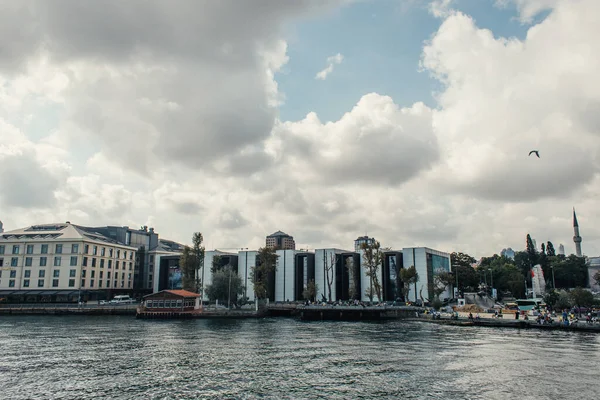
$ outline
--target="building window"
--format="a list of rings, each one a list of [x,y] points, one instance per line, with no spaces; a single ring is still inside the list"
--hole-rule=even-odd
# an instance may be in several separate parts
[[[45,278],[45,270],[39,270],[38,275],[39,278]]]
[[[149,281],[152,281],[153,276],[151,275],[149,275]],[[131,277],[131,273],[128,274],[128,278],[130,281]]]
[[[18,264],[18,257],[12,257],[11,260],[11,265],[12,267],[16,267]]]
[[[23,287],[29,287],[30,283],[30,280],[29,279],[25,279],[23,282]]]
[[[111,277],[111,273],[109,270],[107,273],[107,278],[110,279]]]
[[[108,260],[108,269],[111,269],[112,267],[112,260]]]
[[[38,284],[37,286],[41,288],[44,287],[44,279],[38,279]]]
[[[0,245],[0,253],[1,255],[5,254],[5,247],[4,245]]]
[[[9,287],[15,287],[15,280],[9,280]]]
[[[100,268],[104,268],[104,261],[105,261],[104,259],[100,259]]]
[[[53,279],[52,286],[54,287],[58,287],[59,285],[59,279]]]
[[[133,265],[130,261],[129,265],[129,269],[131,272],[132,268],[132,264]]]
[[[25,270],[24,273],[24,277],[26,278],[30,278],[31,274],[31,270]]]
[[[69,276],[71,277],[75,277],[76,275],[76,271],[75,269],[71,269],[69,272]]]
[[[61,266],[61,257],[54,257],[54,266]]]
[[[95,278],[95,270],[92,270],[91,273],[91,278]]]
[[[13,245],[12,254],[19,254],[19,249],[20,249],[19,245]]]
[[[84,252],[85,254],[89,254],[89,245],[85,244],[84,247]]]
[[[113,255],[113,249],[111,249],[113,248],[109,249],[109,257],[111,257],[112,259]]]
[[[86,277],[86,270],[82,270],[82,276],[81,274],[82,278],[84,278]]]
[[[42,244],[41,247],[41,254],[47,254],[48,252],[48,244]]]
[[[10,272],[10,278],[16,278],[16,271],[12,270]]]
[[[102,288],[102,280],[98,280],[98,287],[101,288]]]
[[[96,258],[92,258],[92,265],[90,266],[95,267],[96,267]]]
[[[90,287],[94,287],[94,281],[92,278],[90,281]]]
[[[118,259],[115,263],[115,269],[119,269],[119,262]]]
[[[1,268],[4,264],[4,259],[2,258],[0,258],[0,266]]]
[[[114,286],[112,287],[117,288],[118,287],[117,283],[119,283],[115,280],[114,282]]]
[[[124,281],[121,281],[121,288],[124,288]]]
[[[110,280],[106,280],[106,287],[108,288],[110,285]]]
[[[104,257],[105,255],[105,249],[103,246],[101,249],[101,256]]]
[[[62,254],[63,246],[62,244],[56,244],[55,249],[55,254]]]
[[[124,251],[124,253],[123,258],[126,259],[127,259],[127,251]]]
[[[120,250],[117,249],[116,254],[116,258],[120,258]]]
[[[32,257],[26,257],[25,260],[25,266],[30,267],[32,266]]]
[[[129,256],[129,260],[133,260],[133,252],[131,252]]]
[[[70,287],[74,287],[75,285],[75,279],[69,279],[68,286]]]
[[[27,244],[26,253],[29,254],[33,254],[34,246],[35,245],[30,244],[28,246]]]
[[[76,256],[71,256],[70,259],[70,266],[75,266],[77,265],[78,257]]]
[[[77,254],[78,253],[79,245],[77,244],[73,244],[71,249],[71,253],[73,254]]]
[[[82,279],[81,281],[81,285],[79,286],[84,287],[85,287],[85,279]]]
[[[83,265],[84,267],[88,265],[88,259],[87,257],[83,257],[82,267]]]
[[[105,271],[100,271],[99,274],[99,278],[102,279],[103,277],[103,272]]]
[[[93,246],[93,255],[97,255],[97,250],[98,250],[97,246]]]
[[[53,270],[53,276],[54,278],[58,278],[60,275],[60,270]]]
[[[45,257],[40,257],[39,266],[41,267],[45,267],[47,264],[47,258]]]

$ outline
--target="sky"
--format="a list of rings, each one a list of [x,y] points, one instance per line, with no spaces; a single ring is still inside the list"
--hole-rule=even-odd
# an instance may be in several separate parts
[[[267,235],[279,229],[294,236],[298,249],[332,247],[352,250],[355,237],[368,234],[390,248],[425,246],[447,252],[460,251],[479,257],[497,254],[504,248],[523,249],[528,232],[538,243],[550,241],[573,253],[572,207],[577,209],[584,255],[600,256],[600,111],[600,49],[597,0],[355,0],[154,1],[0,0],[0,216],[6,231],[34,224],[70,221],[82,225],[152,226],[164,238],[190,244],[193,232],[203,232],[207,249],[259,248]],[[539,149],[540,158],[527,154]]]

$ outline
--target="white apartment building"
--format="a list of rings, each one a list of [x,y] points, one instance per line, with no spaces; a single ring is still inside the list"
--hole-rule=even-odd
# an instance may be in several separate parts
[[[103,235],[82,229],[76,225],[67,222],[54,224],[36,225],[11,231],[0,233],[0,294],[52,295],[57,294],[66,295],[75,291],[85,291],[91,293],[108,290],[131,290],[133,286],[133,274],[137,248],[119,244],[118,242]]]

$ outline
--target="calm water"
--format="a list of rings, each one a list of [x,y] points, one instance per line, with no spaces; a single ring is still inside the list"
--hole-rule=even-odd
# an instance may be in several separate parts
[[[221,321],[144,321],[126,317],[0,317],[0,399],[80,399],[105,398],[123,399],[262,398],[311,398],[498,399],[523,398],[532,399],[595,398],[599,390],[600,336],[594,334],[445,327],[429,324],[400,322],[370,323],[303,322],[288,319]]]

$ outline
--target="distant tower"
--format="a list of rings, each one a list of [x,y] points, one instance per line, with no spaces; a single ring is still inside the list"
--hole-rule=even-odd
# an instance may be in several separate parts
[[[576,252],[577,257],[582,257],[581,245],[582,239],[579,233],[579,228],[575,210],[573,207],[573,221],[574,235],[573,240],[575,244]]]
[[[3,224],[1,220],[0,223],[0,233],[3,233],[4,232],[3,228]]]
[[[367,236],[359,236],[355,241],[355,251],[357,252],[361,249],[363,244],[364,244],[368,246],[372,245],[375,243],[375,239]]]
[[[561,255],[565,255],[565,249],[563,244],[559,244],[558,254]]]

